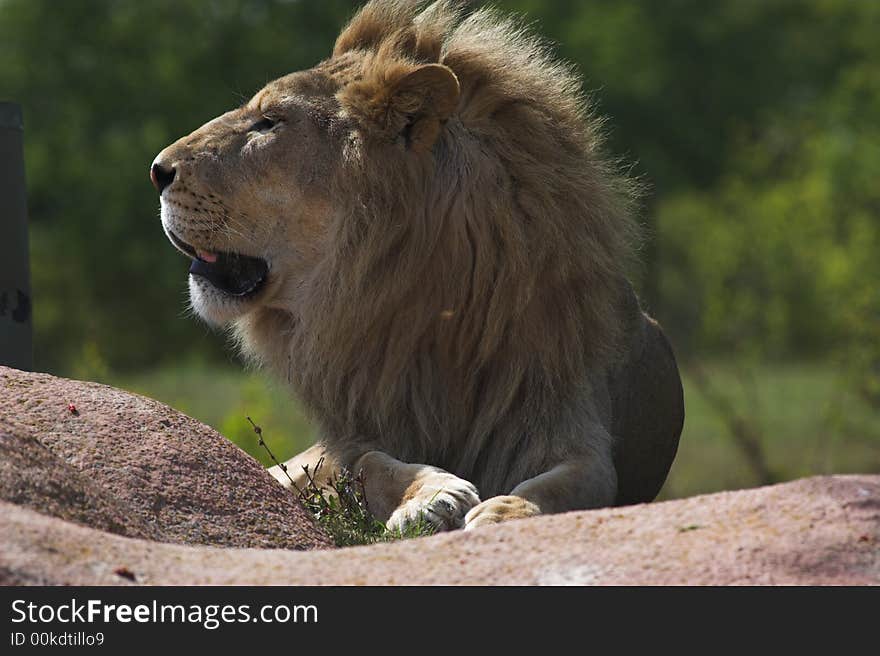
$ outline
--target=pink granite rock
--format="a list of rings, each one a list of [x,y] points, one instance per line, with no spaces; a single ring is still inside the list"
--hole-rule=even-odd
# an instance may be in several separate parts
[[[880,585],[880,476],[847,476],[815,478],[769,487],[652,504],[533,518],[472,532],[456,532],[406,542],[354,548],[300,551],[290,549],[326,545],[327,541],[285,492],[252,460],[208,428],[160,404],[106,387],[0,369],[0,494],[0,584],[129,584],[195,584],[372,584],[582,585],[587,584],[650,585],[707,584]],[[77,404],[79,416],[66,415],[69,401]]]
[[[0,367],[0,499],[63,519],[121,535],[166,542],[237,547],[262,547],[306,549],[331,546],[330,540],[292,496],[275,483],[260,464],[214,430],[155,401],[99,384],[74,381]]]
[[[304,552],[184,546],[127,538],[77,525],[10,504],[0,504],[0,583],[127,584],[115,572],[123,568],[143,584],[372,585],[398,584],[551,585],[728,585],[732,584],[841,585],[880,585],[880,476],[846,476],[809,479],[773,487],[703,496],[679,501],[534,518],[473,532],[456,532],[406,542],[333,550]]]

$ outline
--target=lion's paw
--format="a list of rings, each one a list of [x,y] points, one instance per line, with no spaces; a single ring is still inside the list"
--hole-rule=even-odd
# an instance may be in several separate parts
[[[529,517],[540,514],[540,510],[537,505],[521,497],[515,496],[497,496],[484,501],[469,511],[465,518],[465,530],[470,530],[511,520]]]
[[[438,531],[446,531],[460,528],[464,525],[465,515],[481,502],[476,487],[471,483],[452,474],[444,472],[432,472],[419,482],[416,492],[402,503],[392,514],[386,524],[388,530],[394,532],[403,532],[409,527],[423,521],[428,523]]]

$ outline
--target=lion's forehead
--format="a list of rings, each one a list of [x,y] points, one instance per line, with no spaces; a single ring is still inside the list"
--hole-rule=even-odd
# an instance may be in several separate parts
[[[253,111],[266,111],[270,105],[295,99],[315,100],[325,98],[333,98],[339,90],[348,84],[362,78],[362,69],[355,57],[343,57],[322,62],[313,68],[288,74],[269,83],[254,96],[246,106]]]

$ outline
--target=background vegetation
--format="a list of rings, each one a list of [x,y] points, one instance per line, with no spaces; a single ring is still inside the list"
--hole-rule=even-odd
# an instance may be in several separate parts
[[[646,236],[638,284],[646,305],[664,323],[686,370],[687,422],[680,455],[664,494],[669,496],[746,486],[820,472],[880,471],[880,183],[880,3],[854,0],[591,0],[519,0],[500,3],[502,10],[524,13],[584,73],[585,85],[609,119],[610,150],[625,157],[651,189],[642,213]],[[38,369],[109,382],[157,397],[204,420],[261,458],[245,415],[258,419],[278,456],[288,456],[312,440],[311,429],[285,392],[253,373],[244,373],[225,343],[184,312],[186,262],[167,245],[157,218],[157,202],[146,168],[161,147],[245,99],[273,77],[311,65],[328,55],[336,32],[358,3],[346,0],[70,0],[0,0],[0,97],[21,102],[24,110]]]

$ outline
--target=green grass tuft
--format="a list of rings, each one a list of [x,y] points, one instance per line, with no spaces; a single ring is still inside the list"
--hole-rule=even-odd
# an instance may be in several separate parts
[[[318,484],[313,475],[309,475],[309,481],[305,489],[299,492],[300,500],[332,538],[338,547],[370,544],[433,535],[436,530],[434,526],[423,518],[399,530],[388,530],[384,524],[376,519],[368,509],[362,476],[355,476],[348,470],[344,470],[337,475],[331,478],[328,489]]]

